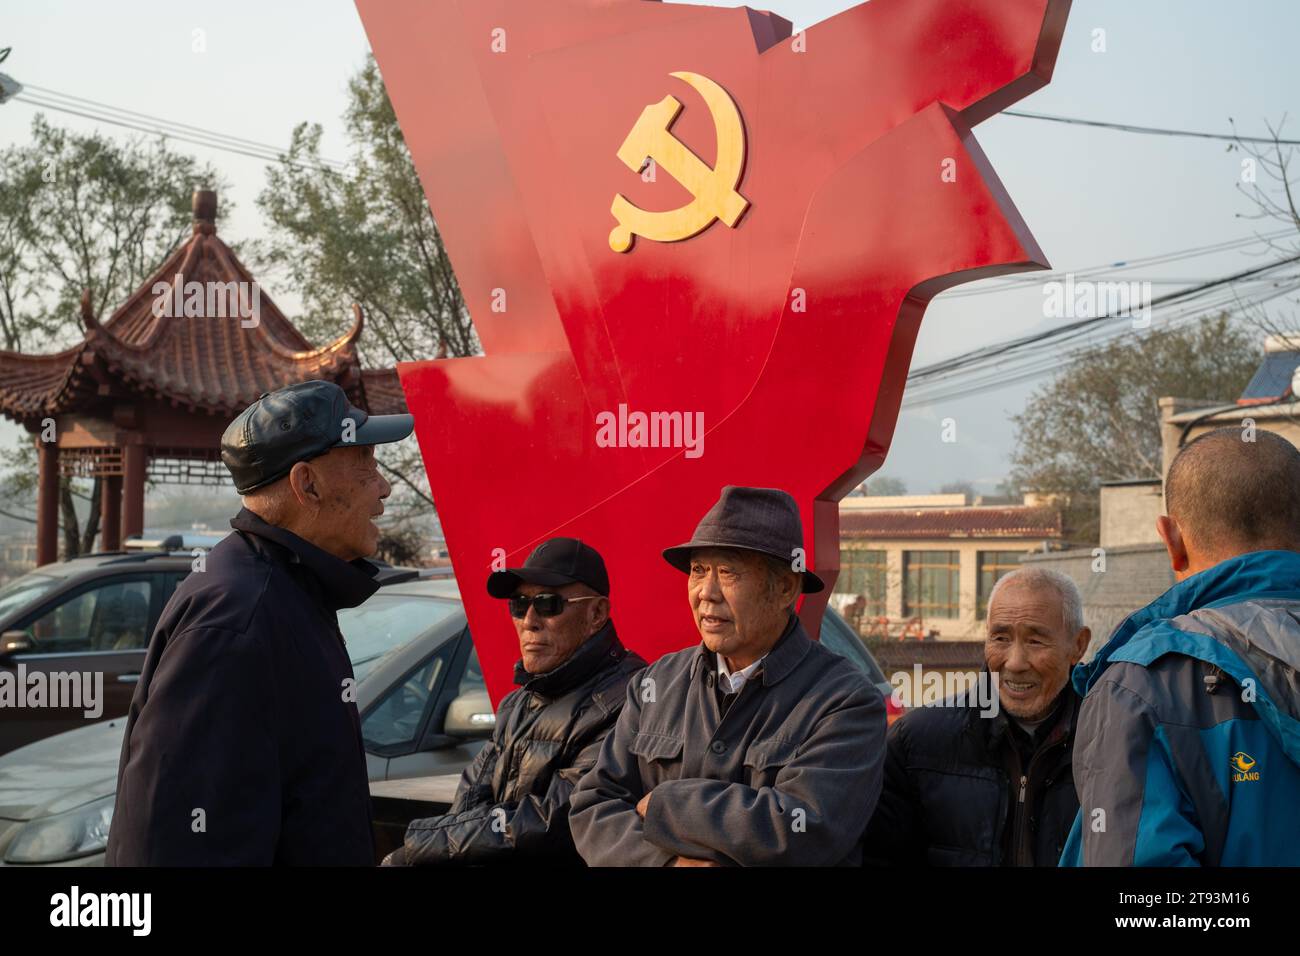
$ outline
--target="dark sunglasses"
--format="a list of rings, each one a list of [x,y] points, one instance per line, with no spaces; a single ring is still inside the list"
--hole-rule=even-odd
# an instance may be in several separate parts
[[[525,617],[530,606],[542,617],[555,617],[562,613],[568,603],[597,599],[596,596],[589,596],[568,598],[554,593],[541,593],[531,597],[520,595],[514,595],[508,598],[508,607],[512,617],[521,619]]]

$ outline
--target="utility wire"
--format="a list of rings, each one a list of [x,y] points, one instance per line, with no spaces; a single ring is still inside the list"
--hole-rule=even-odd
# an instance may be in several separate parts
[[[1138,134],[1208,139],[1212,140],[1273,145],[1300,146],[1300,140],[1278,139],[1256,136],[1241,136],[1234,133],[1217,133],[1145,126],[1084,119],[1018,110],[1002,110],[1001,114],[1015,117],[1073,125],[1078,125]]]
[[[193,132],[175,127],[166,120],[154,120],[152,125],[134,121],[124,116],[104,112],[90,106],[79,108],[38,95],[33,96],[24,92],[15,97],[15,101],[37,108],[48,109],[149,134],[265,161],[269,163],[282,162],[300,169],[323,169],[336,172],[345,169],[345,165],[333,160],[322,159],[319,163],[304,163],[288,159],[287,152],[268,145],[255,144],[247,147],[234,144],[239,138],[209,131]]]
[[[1129,332],[1126,328],[1115,334],[1048,357],[1010,357],[992,367],[959,374],[958,381],[926,382],[919,394],[910,390],[902,403],[904,409],[927,405],[996,390],[1056,371],[1073,359],[1106,346]],[[1165,334],[1191,317],[1201,318],[1226,306],[1235,305],[1240,308],[1255,306],[1299,290],[1300,282],[1292,282],[1283,287],[1240,298],[1231,295],[1214,297],[1212,301],[1199,303],[1164,320],[1158,333]],[[960,381],[962,375],[976,376],[966,381]],[[1012,363],[1012,368],[1004,368],[1005,363]]]
[[[1166,329],[1190,317],[1200,317],[1228,306],[1243,308],[1262,303],[1294,291],[1300,284],[1288,283],[1276,289],[1258,290],[1242,299],[1230,288],[1219,288],[1182,302],[1163,322]],[[1028,350],[985,363],[983,368],[974,368],[958,373],[954,376],[918,384],[921,394],[909,387],[909,398],[931,400],[954,385],[953,377],[960,381],[964,376],[987,376],[992,371],[995,377],[1010,374],[1006,369],[1010,363],[1013,371],[1037,360],[1048,347],[1059,347],[1063,339],[1076,339],[1097,330],[1083,327],[1053,341],[1034,346],[1032,355]],[[1094,340],[1073,352],[1054,355],[1043,369],[1056,367],[1068,356],[1103,346],[1127,333],[1127,329],[1121,326],[1109,335]]]
[[[1027,335],[986,346],[913,370],[908,377],[908,383],[918,382],[930,377],[956,370],[975,361],[1007,353],[1039,342],[1052,340],[1076,329],[1088,328],[1110,320],[1115,317],[1109,314],[1083,318],[1054,329]],[[1300,255],[1290,257],[1184,289],[1153,298],[1147,303],[1147,307],[1155,307],[1180,300],[1214,288],[1244,279],[1300,261]]]
[[[1223,251],[1229,251],[1263,242],[1267,242],[1295,234],[1294,228],[1288,227],[1271,233],[1259,234],[1181,250],[1128,260],[1124,260],[1071,270],[1048,272],[1033,272],[1003,277],[995,284],[991,282],[970,288],[960,288],[945,292],[941,295],[946,299],[989,294],[1015,288],[1064,279],[1069,274],[1076,278],[1087,277],[1106,272],[1118,272],[1146,265],[1167,264]]]
[[[1179,308],[1164,319],[1167,326],[1188,317],[1199,316],[1230,306],[1243,307],[1283,295],[1294,289],[1294,285],[1284,284],[1280,288],[1257,290],[1243,300],[1230,288],[1220,288],[1182,302]],[[956,377],[982,374],[990,369],[1003,369],[1010,363],[1031,361],[1049,349],[1058,349],[1063,342],[1090,335],[1098,330],[1090,327],[1076,329],[1053,340],[1030,346],[1011,355],[973,364],[965,370],[955,373]],[[928,387],[942,389],[951,386],[952,375],[915,384],[923,389]],[[1093,339],[1088,348],[1109,342],[1127,333],[1121,324],[1112,334]]]
[[[50,89],[34,85],[26,85],[25,90],[35,92],[43,97],[101,110],[157,125],[194,133],[202,136],[215,138],[258,150],[279,153],[284,152],[277,147],[246,138],[216,132],[206,128],[176,121],[171,121],[136,111],[120,108],[95,100],[63,93]],[[336,161],[325,159],[324,163],[341,167],[345,165]]]

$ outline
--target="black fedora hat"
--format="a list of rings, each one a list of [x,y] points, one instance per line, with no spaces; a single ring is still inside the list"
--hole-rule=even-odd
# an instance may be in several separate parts
[[[796,549],[803,547],[803,532],[798,506],[791,495],[779,489],[725,486],[718,501],[699,522],[690,541],[664,550],[663,555],[671,566],[689,574],[691,551],[702,548],[732,548],[753,551],[791,563]],[[814,572],[804,570],[802,593],[816,593],[825,589],[825,583]]]

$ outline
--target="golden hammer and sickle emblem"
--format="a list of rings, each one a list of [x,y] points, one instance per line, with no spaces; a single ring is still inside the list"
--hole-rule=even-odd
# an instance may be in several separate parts
[[[708,78],[692,72],[675,72],[670,75],[687,83],[701,95],[713,116],[717,142],[717,166],[712,169],[669,132],[684,105],[671,94],[659,102],[646,107],[616,155],[631,171],[640,172],[650,159],[666,171],[695,198],[691,203],[678,209],[662,212],[646,211],[632,204],[622,194],[616,194],[611,210],[619,225],[612,230],[608,243],[615,252],[627,252],[638,235],[654,241],[673,242],[696,236],[718,219],[734,228],[750,203],[736,191],[745,165],[746,147],[744,126],[737,105],[723,88]]]

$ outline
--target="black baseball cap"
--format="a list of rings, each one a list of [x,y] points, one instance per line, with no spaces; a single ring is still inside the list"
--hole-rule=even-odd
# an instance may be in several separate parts
[[[332,382],[314,380],[285,387],[262,395],[230,423],[221,438],[221,458],[233,477],[237,491],[242,495],[282,478],[289,473],[295,463],[321,456],[334,447],[348,445],[372,445],[400,441],[411,434],[415,422],[411,414],[371,415],[351,404],[342,388]]]
[[[508,598],[515,594],[519,586],[524,583],[555,587],[573,583],[585,584],[602,596],[609,596],[609,582],[603,558],[595,549],[577,539],[565,537],[554,537],[542,543],[530,553],[523,566],[492,573],[487,580],[487,589],[490,596],[501,599]]]

